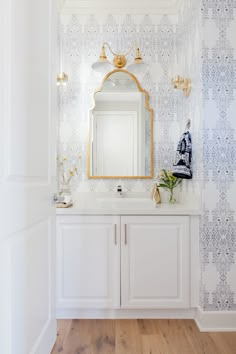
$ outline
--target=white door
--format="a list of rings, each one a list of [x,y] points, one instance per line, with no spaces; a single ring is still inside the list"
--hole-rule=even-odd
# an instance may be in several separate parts
[[[0,209],[0,285],[0,354],[49,354],[56,338],[55,301],[54,257],[55,243],[55,208],[52,204],[52,195],[55,190],[55,122],[56,115],[55,72],[56,64],[52,61],[55,56],[56,10],[54,0],[9,0],[0,2],[1,44],[0,67],[1,67],[0,96],[1,105],[0,122],[0,194],[1,198]]]
[[[185,308],[189,306],[189,221],[187,216],[123,216],[121,224],[121,308]]]
[[[57,311],[58,317],[70,317],[67,311],[69,309],[99,309],[120,308],[120,217],[116,216],[58,216],[57,227]]]

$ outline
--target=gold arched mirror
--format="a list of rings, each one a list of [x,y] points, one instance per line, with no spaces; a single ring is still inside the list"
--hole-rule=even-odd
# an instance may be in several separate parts
[[[135,76],[126,70],[116,69],[105,76],[100,87],[94,94],[94,101],[92,109],[89,112],[89,143],[88,166],[88,178],[140,178],[142,179],[153,178],[153,111],[149,106],[149,95],[141,86],[139,82]]]

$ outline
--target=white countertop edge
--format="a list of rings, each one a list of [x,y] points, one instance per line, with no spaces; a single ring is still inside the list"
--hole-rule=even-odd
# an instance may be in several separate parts
[[[126,208],[106,209],[108,208],[94,209],[85,209],[72,206],[68,208],[56,208],[56,215],[190,215],[201,215],[201,209],[190,209],[185,207],[177,206],[179,207],[174,206],[164,207],[157,207],[152,209],[150,208],[145,209],[139,208],[132,209]]]

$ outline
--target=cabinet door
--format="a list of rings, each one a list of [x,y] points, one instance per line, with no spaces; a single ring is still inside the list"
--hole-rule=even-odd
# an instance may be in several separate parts
[[[104,216],[59,216],[57,226],[57,305],[58,309],[67,308],[88,308],[92,309],[99,308],[115,308],[120,307],[120,217]]]
[[[189,218],[186,216],[124,216],[121,220],[121,304],[122,308],[185,308],[189,306]]]

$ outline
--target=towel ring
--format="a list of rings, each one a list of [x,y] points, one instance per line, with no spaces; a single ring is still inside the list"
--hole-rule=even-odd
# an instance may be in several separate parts
[[[191,121],[192,120],[188,119],[185,129],[185,131],[189,130],[191,126]]]

